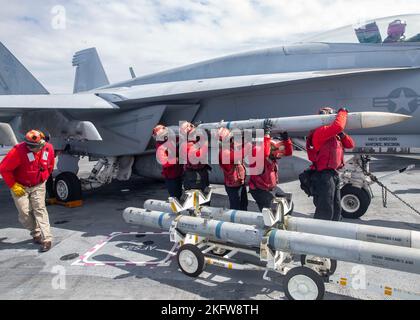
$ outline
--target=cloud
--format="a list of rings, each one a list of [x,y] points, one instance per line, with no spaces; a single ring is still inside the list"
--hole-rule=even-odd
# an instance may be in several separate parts
[[[408,13],[420,13],[420,2],[409,0],[292,0],[143,0],[123,0],[119,1],[101,0],[84,1],[80,0],[63,1],[49,0],[40,1],[23,0],[4,3],[0,14],[0,39],[45,86],[49,90],[54,93],[72,91],[74,72],[71,62],[72,55],[77,51],[89,47],[97,47],[105,68],[111,81],[115,82],[129,79],[128,67],[133,66],[138,76],[235,52],[275,46],[296,40],[304,34],[332,29],[364,19]],[[57,4],[65,8],[65,29],[56,28],[63,22],[59,17]]]

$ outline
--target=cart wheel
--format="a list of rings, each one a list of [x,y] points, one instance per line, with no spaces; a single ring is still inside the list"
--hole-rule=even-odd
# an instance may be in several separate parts
[[[320,275],[313,270],[306,267],[296,267],[288,272],[285,277],[285,291],[286,297],[290,300],[322,300],[324,296],[325,292],[325,286],[323,281]]]
[[[301,266],[305,266],[309,263],[311,263],[315,265],[321,264],[320,258],[321,259],[325,260],[328,269],[327,274],[327,276],[331,276],[336,272],[337,266],[337,260],[334,259],[322,258],[317,257],[313,256],[301,255]]]
[[[197,277],[203,272],[205,265],[205,260],[204,255],[199,248],[191,244],[187,244],[182,246],[179,250],[177,254],[177,258],[178,264],[180,268],[183,273],[190,277]]]
[[[363,216],[367,211],[370,205],[371,201],[371,197],[370,193],[363,188],[358,188],[348,184],[341,189],[341,197],[342,217],[350,219],[357,219]]]

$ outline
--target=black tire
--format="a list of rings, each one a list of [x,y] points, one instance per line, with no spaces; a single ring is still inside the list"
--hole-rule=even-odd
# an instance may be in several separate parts
[[[292,200],[291,205],[291,209],[289,213],[288,214],[289,216],[293,216],[294,210],[294,203]]]
[[[54,180],[52,176],[50,176],[46,183],[46,199],[50,199],[55,198],[54,185]]]
[[[186,275],[190,277],[196,278],[197,277],[203,272],[205,265],[205,259],[204,255],[199,248],[194,245],[190,244],[186,244],[181,247],[177,253],[177,259],[178,265],[182,272]],[[181,260],[184,254],[188,254],[194,259],[195,259],[194,263],[196,267],[196,268],[192,270],[187,270],[185,265],[183,261]]]
[[[337,266],[337,260],[333,259],[330,259],[331,266],[327,273],[327,276],[331,276],[336,272]],[[301,264],[302,266],[306,266],[306,260],[307,256],[305,255],[301,255]]]
[[[370,206],[372,198],[372,195],[371,191],[367,188],[363,187],[362,190],[367,194],[368,198],[368,205]]]
[[[358,188],[348,184],[341,189],[341,195],[342,217],[349,219],[357,219],[363,216],[367,211],[371,203],[371,195],[366,189],[362,188]],[[354,211],[349,209],[354,208]]]
[[[59,175],[55,178],[54,185],[54,193],[57,200],[64,202],[76,201],[82,199],[82,194],[81,183],[77,176],[73,173],[69,172],[64,172]]]
[[[296,267],[289,271],[286,275],[284,281],[284,288],[286,297],[290,300],[322,300],[324,296],[325,292],[325,287],[323,279],[313,270],[309,268],[305,267]],[[291,290],[293,285],[295,285],[295,280],[297,276],[303,279],[307,278],[305,282],[311,285],[312,294],[308,294],[308,298],[304,297],[299,297],[298,295],[305,295],[305,293],[301,292],[297,295],[294,290]],[[301,286],[300,284],[299,289],[300,289],[306,285]]]

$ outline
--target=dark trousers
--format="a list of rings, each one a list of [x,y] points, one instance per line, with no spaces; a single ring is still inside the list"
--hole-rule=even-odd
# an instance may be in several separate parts
[[[170,196],[171,197],[178,198],[176,199],[180,200],[183,192],[182,185],[182,179],[180,176],[179,178],[173,179],[165,179],[165,184],[168,192]]]
[[[194,190],[192,189],[200,190],[204,193],[209,186],[210,185],[209,180],[209,173],[208,169],[195,170],[187,169],[184,174],[184,189],[187,190]],[[208,202],[203,204],[203,205],[210,206],[210,201]]]
[[[229,198],[230,205],[230,209],[234,210],[238,210],[247,211],[248,205],[247,189],[245,185],[243,185],[239,187],[231,187],[225,186],[225,189]]]
[[[314,217],[316,219],[322,220],[339,221],[341,220],[341,202],[340,183],[339,176],[337,172],[333,170],[327,170],[323,171],[314,173],[311,179],[312,185],[312,191],[314,199],[313,199],[316,209]]]
[[[190,190],[195,189],[200,190],[204,192],[206,188],[210,185],[209,180],[209,174],[207,169],[195,170],[193,170],[187,169],[184,174],[184,186],[185,190]]]
[[[251,188],[250,192],[252,196],[255,200],[261,213],[264,208],[270,209],[272,205],[272,201],[274,198],[274,196],[272,192],[260,189],[258,189],[252,190]]]

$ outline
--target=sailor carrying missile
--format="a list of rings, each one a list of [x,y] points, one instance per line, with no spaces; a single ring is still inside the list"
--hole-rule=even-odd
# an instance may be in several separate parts
[[[252,157],[254,157],[260,153],[264,153],[264,167],[262,173],[258,175],[251,175],[249,182],[250,192],[257,204],[261,212],[264,208],[270,208],[273,200],[275,198],[274,191],[278,183],[278,166],[277,161],[283,157],[292,155],[293,151],[292,141],[289,137],[287,132],[280,133],[280,139],[271,138],[271,130],[273,126],[273,122],[268,119],[264,121],[264,142],[262,146],[257,145],[252,147],[251,152]],[[256,163],[250,163],[250,168],[254,167]]]
[[[220,142],[219,155],[219,165],[223,172],[225,189],[229,199],[230,209],[235,210],[241,210],[246,211],[248,207],[248,202],[246,180],[246,169],[243,161],[244,157],[243,135],[240,134],[239,139],[235,139],[234,132],[226,128],[223,127],[218,129],[218,134]]]
[[[179,146],[179,138],[173,139],[168,139],[169,130],[166,126],[158,125],[153,129],[153,137],[156,142],[156,159],[162,166],[162,175],[165,180],[165,184],[170,197],[174,197],[180,200],[183,192],[182,186],[183,166],[179,162],[178,150]]]
[[[355,144],[352,138],[344,133],[347,121],[348,113],[347,109],[341,108],[338,113],[335,120],[332,124],[322,126],[312,131],[307,138],[306,146],[309,160],[312,162],[311,168],[313,172],[311,175],[311,191],[316,209],[314,219],[341,221],[341,205],[340,182],[338,170],[344,167],[344,149],[353,149]],[[332,108],[321,108],[319,112],[320,115],[336,114]]]
[[[189,122],[186,121],[181,123],[179,130],[181,135],[185,136],[187,141],[183,141],[180,146],[180,156],[186,163],[184,166],[184,190],[200,190],[204,193],[207,193],[210,184],[209,179],[209,172],[211,168],[208,164],[208,151],[209,147],[207,133],[203,130],[197,130],[196,126]],[[210,203],[206,204],[210,206]]]

